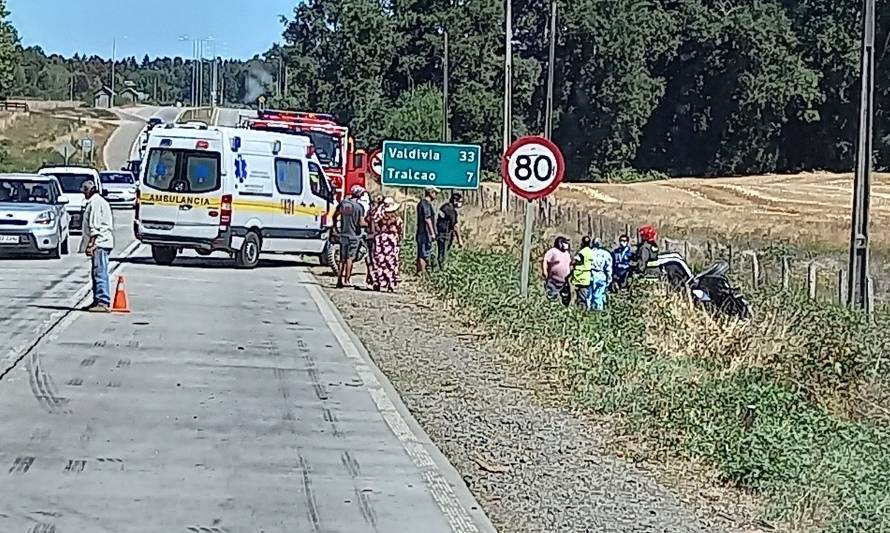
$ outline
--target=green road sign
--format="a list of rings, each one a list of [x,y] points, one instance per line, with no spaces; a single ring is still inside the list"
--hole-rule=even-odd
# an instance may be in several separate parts
[[[382,182],[383,186],[416,187],[426,187],[433,186],[444,189],[475,189],[479,187],[480,171],[481,147],[477,145],[465,145],[421,142],[385,141],[383,145]]]

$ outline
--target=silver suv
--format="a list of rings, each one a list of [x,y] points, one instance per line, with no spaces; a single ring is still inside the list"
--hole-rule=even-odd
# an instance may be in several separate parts
[[[41,253],[53,258],[58,258],[69,252],[69,216],[65,207],[69,200],[62,192],[61,186],[55,177],[29,174],[0,174],[0,254],[4,255],[14,253]]]

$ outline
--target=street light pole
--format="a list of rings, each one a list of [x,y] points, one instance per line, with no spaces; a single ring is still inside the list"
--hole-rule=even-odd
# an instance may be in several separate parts
[[[849,254],[847,302],[851,308],[858,307],[870,313],[872,309],[872,296],[869,285],[869,217],[872,162],[873,122],[875,17],[875,0],[865,0],[865,15],[864,20],[861,65],[861,86],[858,146],[854,185],[851,236]]]
[[[444,36],[444,50],[443,73],[443,126],[442,135],[443,141],[447,143],[451,141],[449,118],[449,35],[447,27],[443,30]]]
[[[557,17],[557,0],[551,0],[551,12],[550,23],[548,73],[546,104],[545,115],[545,137],[552,140],[553,120],[553,111],[555,64],[556,27]]]
[[[503,154],[504,156],[512,141],[512,130],[511,126],[512,118],[512,0],[506,0],[506,20],[505,43],[505,74],[504,116],[503,133]],[[508,207],[508,188],[505,180],[502,178],[500,195],[501,212],[506,212]]]
[[[116,38],[114,38],[113,41],[112,55],[111,74],[111,90],[110,107],[114,108],[115,102],[115,85],[116,81],[115,79],[116,71],[115,73],[116,65],[115,67],[116,59]]]

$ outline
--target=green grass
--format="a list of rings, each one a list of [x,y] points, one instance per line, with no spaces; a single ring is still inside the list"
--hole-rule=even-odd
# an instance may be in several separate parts
[[[509,363],[538,381],[556,384],[566,400],[607,416],[621,415],[622,429],[646,440],[650,454],[667,461],[678,456],[716,469],[722,481],[760,494],[765,502],[761,517],[800,529],[839,532],[890,532],[890,389],[886,377],[890,368],[883,353],[890,345],[886,321],[877,327],[858,314],[788,294],[762,293],[750,295],[759,317],[749,324],[715,321],[681,300],[657,293],[637,293],[612,299],[606,313],[590,316],[546,302],[536,281],[526,302],[518,298],[518,262],[513,253],[468,249],[454,251],[448,270],[433,273],[425,282],[427,289],[452,302],[467,325],[491,331]],[[744,421],[748,405],[754,407],[750,427]]]

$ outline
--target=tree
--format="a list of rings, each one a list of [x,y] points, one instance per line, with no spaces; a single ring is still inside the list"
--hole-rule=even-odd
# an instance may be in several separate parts
[[[0,99],[4,99],[9,96],[9,92],[12,87],[15,80],[15,66],[18,54],[18,37],[15,29],[7,19],[9,14],[6,8],[6,4],[5,0],[0,0]]]

